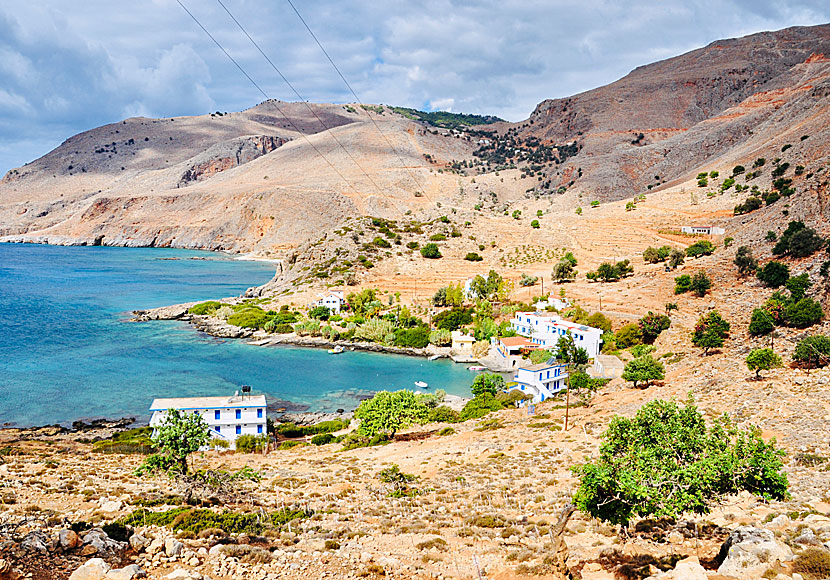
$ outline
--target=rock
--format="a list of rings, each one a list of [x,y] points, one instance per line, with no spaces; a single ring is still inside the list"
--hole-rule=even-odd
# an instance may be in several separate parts
[[[758,578],[772,565],[777,561],[784,562],[793,560],[794,556],[792,550],[782,543],[777,541],[772,531],[748,526],[741,526],[733,531],[722,546],[717,559],[722,562],[718,569],[718,574],[750,580]]]
[[[111,539],[101,528],[92,528],[83,538],[83,543],[96,549],[97,553],[101,555],[108,556],[123,551],[126,547],[126,543],[121,542]]]
[[[154,538],[146,548],[147,554],[152,555],[163,549],[164,545],[164,540],[160,538]]]
[[[707,580],[707,575],[705,570],[701,565],[697,557],[692,556],[683,560],[678,561],[674,569],[666,572],[660,573],[650,577],[655,580]]]
[[[165,554],[169,557],[180,556],[184,550],[184,544],[174,538],[167,538],[164,542],[164,546]]]
[[[79,547],[82,543],[81,539],[76,532],[70,529],[64,529],[59,531],[58,536],[59,546],[65,550],[70,550]]]
[[[811,529],[807,528],[802,533],[792,541],[797,544],[813,546],[822,546],[822,542],[820,540]]]
[[[123,506],[122,502],[115,500],[111,501],[106,501],[101,504],[101,511],[108,513],[112,513],[117,512],[121,510]]]
[[[134,551],[139,552],[149,545],[151,543],[150,540],[139,534],[133,534],[129,539],[129,543]]]
[[[147,576],[146,572],[137,565],[136,564],[132,564],[119,569],[113,569],[107,572],[105,576],[106,580],[132,580],[138,578],[143,578]]]
[[[11,565],[7,560],[0,558],[0,574],[4,574],[10,571],[11,569]]]
[[[94,558],[89,560],[71,574],[68,580],[104,580],[108,571],[111,569],[110,565],[100,558]]]
[[[373,561],[373,557],[371,553],[366,552],[362,552],[360,555],[360,562],[363,563],[369,563]]]
[[[782,515],[777,516],[770,521],[770,525],[774,527],[783,527],[788,525],[792,521],[789,516],[785,514],[780,514]]]
[[[208,554],[211,555],[216,555],[220,554],[223,550],[224,545],[222,544],[216,544],[209,549]]]
[[[192,577],[190,572],[182,568],[178,568],[172,572],[165,577],[171,580],[182,579],[189,579]]]
[[[20,546],[27,551],[37,551],[43,553],[48,552],[52,543],[44,533],[37,531],[32,531],[25,536],[20,543]]]

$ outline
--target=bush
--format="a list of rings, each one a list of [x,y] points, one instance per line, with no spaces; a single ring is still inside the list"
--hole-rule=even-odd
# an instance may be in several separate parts
[[[692,341],[694,345],[704,349],[704,354],[708,354],[709,350],[713,348],[717,348],[723,345],[725,339],[728,335],[730,330],[730,323],[721,317],[717,310],[712,310],[709,314],[701,316],[696,325],[692,335]]]
[[[830,553],[826,550],[818,548],[809,548],[795,558],[793,566],[793,571],[801,574],[810,580],[818,580],[825,579],[830,577]]]
[[[447,239],[445,235],[440,233],[432,234],[429,238],[430,241],[443,241]]]
[[[810,298],[803,298],[787,306],[786,313],[786,317],[788,325],[798,328],[805,328],[811,326],[820,322],[823,317],[823,311],[820,303]]]
[[[643,259],[648,263],[657,263],[666,261],[670,256],[672,248],[669,246],[663,246],[659,247],[648,247],[643,253]]]
[[[538,276],[532,276],[522,272],[519,284],[522,287],[527,287],[534,286],[539,280]]]
[[[675,269],[681,265],[683,265],[685,261],[685,253],[682,251],[677,249],[673,249],[669,257],[669,264],[672,269]]]
[[[180,507],[161,512],[155,512],[144,509],[136,510],[129,515],[119,520],[118,523],[133,527],[153,525],[167,527],[175,531],[183,531],[197,534],[207,529],[219,529],[228,534],[238,534],[259,535],[268,527],[279,527],[290,521],[311,517],[312,512],[304,510],[295,510],[284,508],[268,514],[263,518],[263,514],[259,512],[235,512],[225,511],[220,513],[205,509],[194,509],[187,507]]]
[[[430,410],[429,416],[427,422],[432,423],[457,423],[461,420],[459,412],[445,405],[441,405]]]
[[[310,442],[314,445],[319,446],[328,444],[335,441],[336,437],[330,433],[322,433],[312,437]]]
[[[429,243],[420,249],[421,254],[424,258],[433,259],[438,259],[442,257],[442,255],[436,243]]]
[[[436,346],[447,346],[451,345],[452,340],[451,331],[443,329],[439,329],[434,331],[430,332],[429,337],[429,342]]]
[[[790,292],[792,300],[796,302],[805,297],[807,291],[812,284],[808,273],[803,273],[799,275],[791,277],[786,281],[785,286]]]
[[[733,211],[734,215],[740,215],[749,213],[758,209],[763,205],[762,199],[754,195],[750,195],[744,202],[744,203],[736,205]]]
[[[697,297],[704,297],[706,293],[711,287],[712,283],[704,271],[698,271],[691,280],[690,289]]]
[[[818,235],[814,229],[807,227],[800,221],[790,221],[786,230],[781,236],[773,249],[773,254],[778,255],[790,255],[797,258],[807,257],[813,254],[824,246],[825,240]]]
[[[607,262],[601,263],[598,267],[596,271],[588,272],[586,276],[590,280],[599,280],[605,282],[616,281],[633,274],[633,268],[630,264],[628,259],[615,263]]]
[[[355,339],[360,339],[383,344],[392,344],[396,338],[395,333],[395,325],[391,321],[380,318],[371,318],[359,326],[355,331],[354,335]]]
[[[242,453],[249,453],[260,452],[267,448],[269,440],[267,435],[240,435],[235,442],[236,451]]]
[[[632,382],[636,389],[638,383],[648,385],[653,381],[662,380],[665,375],[665,370],[663,364],[657,361],[650,355],[646,355],[629,361],[625,366],[622,376],[623,380]]]
[[[263,327],[270,319],[267,313],[258,307],[248,307],[239,311],[228,317],[227,322],[232,325],[237,327],[257,329]]]
[[[562,258],[558,263],[554,265],[552,272],[552,280],[555,282],[563,282],[573,280],[577,273],[574,268],[574,264],[569,260]]]
[[[707,240],[701,240],[693,244],[686,249],[686,257],[698,257],[711,255],[716,250],[713,244]]]
[[[474,397],[485,395],[495,396],[504,388],[505,382],[503,376],[493,373],[485,373],[477,375],[472,383],[471,390]]]
[[[532,228],[536,229],[540,228],[540,224],[539,220],[535,219],[533,220],[532,220],[530,225],[531,225]]]
[[[806,367],[811,368],[822,367],[826,365],[830,362],[830,337],[823,335],[815,335],[803,339],[797,344],[792,357],[794,361],[801,364]]]
[[[416,241],[411,241],[406,244],[407,248],[411,250],[415,250],[419,248],[419,243]]]
[[[631,323],[623,326],[615,333],[615,341],[618,348],[623,349],[642,343],[642,332],[638,323]]]
[[[585,322],[588,326],[599,329],[603,330],[605,332],[610,332],[612,329],[612,324],[610,320],[604,314],[600,312],[596,312],[591,315],[587,318]]]
[[[221,303],[217,301],[209,301],[200,303],[193,306],[188,309],[188,313],[195,315],[210,315],[214,314],[217,309],[221,307]]]
[[[691,290],[692,279],[688,274],[684,274],[675,278],[675,285],[674,294],[680,294],[685,293]]]
[[[465,421],[482,417],[492,412],[505,408],[501,401],[492,395],[486,394],[475,397],[466,403],[460,414],[461,421]]]
[[[419,397],[410,391],[401,390],[396,392],[381,391],[375,394],[373,398],[361,402],[353,416],[360,421],[358,433],[365,437],[371,437],[382,433],[392,436],[400,429],[407,427],[415,423],[425,423],[429,417],[429,410]]]
[[[395,331],[395,345],[400,347],[421,348],[425,348],[430,343],[430,331],[427,326],[413,328],[399,329]]]
[[[748,330],[749,334],[756,336],[764,335],[774,330],[775,325],[769,314],[763,309],[757,308],[753,310]]]
[[[450,310],[443,311],[433,318],[433,323],[437,328],[450,331],[457,330],[463,326],[470,324],[473,320],[472,315],[469,309],[455,307]]]
[[[638,323],[641,330],[642,341],[648,344],[653,343],[662,332],[670,327],[671,321],[668,316],[654,313],[650,311],[640,319]]]
[[[328,307],[322,306],[318,306],[309,311],[309,317],[314,319],[323,320],[328,320],[330,316],[330,311]]]
[[[759,280],[769,287],[777,288],[785,284],[789,277],[789,266],[783,263],[775,261],[770,261],[765,265],[758,269],[757,276]]]
[[[468,261],[478,262],[483,260],[482,256],[475,252],[470,252],[465,255],[464,259]]]
[[[769,348],[753,349],[746,358],[746,363],[749,370],[756,372],[756,377],[760,377],[761,370],[768,370],[781,367],[782,363],[781,357]]]
[[[757,271],[758,263],[754,257],[750,248],[746,246],[742,246],[737,249],[734,261],[735,264],[738,268],[740,276],[745,276]]]

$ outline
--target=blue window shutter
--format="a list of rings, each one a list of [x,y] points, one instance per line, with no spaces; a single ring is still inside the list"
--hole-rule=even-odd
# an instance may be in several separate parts
[[[235,412],[235,418],[237,419],[241,419],[241,410],[237,409]]]
[[[219,426],[215,426],[215,431],[219,433],[220,431],[221,433],[221,427]]]
[[[235,431],[237,435],[241,434],[241,426],[237,425]]]
[[[215,420],[219,420],[220,418],[220,412],[219,410],[215,410],[214,416]]]
[[[262,425],[258,425],[257,428],[257,433],[262,435],[263,429]]]
[[[263,416],[263,410],[261,409],[257,409],[257,418],[261,419]]]

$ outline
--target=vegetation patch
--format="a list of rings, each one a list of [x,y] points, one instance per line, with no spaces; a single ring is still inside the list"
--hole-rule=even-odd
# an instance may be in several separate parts
[[[159,512],[155,512],[144,509],[137,510],[116,522],[130,527],[153,525],[166,527],[175,531],[183,531],[195,534],[208,529],[220,529],[229,534],[245,533],[251,535],[260,535],[265,529],[278,528],[291,521],[311,517],[312,511],[286,508],[268,514],[260,512],[235,512],[229,511],[217,512],[206,509],[195,509],[187,507],[181,507]]]

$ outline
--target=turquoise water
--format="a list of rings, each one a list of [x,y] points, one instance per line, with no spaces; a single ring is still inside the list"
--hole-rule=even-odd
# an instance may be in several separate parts
[[[288,347],[252,347],[239,341],[216,339],[197,332],[184,322],[170,321],[127,323],[131,310],[240,294],[247,288],[270,280],[274,267],[268,263],[235,260],[218,254],[180,250],[0,244],[0,424],[25,426],[62,423],[88,418],[134,416],[146,421],[148,407],[155,396],[229,395],[242,384],[251,384],[255,392],[265,393],[275,404],[297,410],[328,411],[353,408],[368,393],[384,389],[412,388],[414,380],[425,380],[432,388],[444,388],[451,394],[468,395],[472,376],[463,365],[410,357],[358,352],[330,355],[325,350]]]

